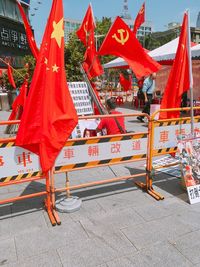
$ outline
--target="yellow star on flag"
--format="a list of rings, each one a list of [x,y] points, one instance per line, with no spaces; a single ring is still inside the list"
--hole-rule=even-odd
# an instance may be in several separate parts
[[[44,63],[47,65],[48,63],[48,59],[45,57]]]
[[[51,38],[55,38],[56,41],[59,47],[61,47],[61,40],[63,36],[64,38],[63,22],[63,17],[57,24],[54,20],[53,23],[53,27],[54,29],[51,35]]]
[[[52,65],[53,72],[58,72],[59,67],[58,67],[55,63],[53,67]]]

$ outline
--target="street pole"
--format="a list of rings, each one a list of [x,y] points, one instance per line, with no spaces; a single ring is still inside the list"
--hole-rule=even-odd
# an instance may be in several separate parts
[[[190,23],[190,12],[189,10],[185,11],[187,12],[188,18],[188,54],[189,68],[190,84],[190,103],[191,111],[190,109],[191,117],[191,131],[192,137],[194,134],[194,112],[193,105],[194,107],[193,98],[193,80],[192,67],[191,50],[191,40]]]

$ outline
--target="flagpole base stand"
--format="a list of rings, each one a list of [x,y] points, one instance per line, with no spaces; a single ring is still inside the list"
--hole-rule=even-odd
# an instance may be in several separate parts
[[[57,211],[61,212],[62,213],[71,213],[79,210],[82,204],[82,200],[79,198],[75,196],[72,196],[68,198],[65,197],[56,201],[56,205],[55,206]]]

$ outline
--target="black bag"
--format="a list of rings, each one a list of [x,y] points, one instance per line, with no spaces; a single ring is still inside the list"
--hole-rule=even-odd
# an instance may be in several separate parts
[[[142,89],[138,89],[137,96],[138,100],[144,100],[145,99],[144,94],[142,91]]]

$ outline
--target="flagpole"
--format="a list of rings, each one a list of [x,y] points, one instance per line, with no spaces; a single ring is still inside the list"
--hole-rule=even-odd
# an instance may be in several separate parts
[[[81,63],[80,64],[80,69],[82,74],[83,74],[85,82],[87,83],[89,92],[90,92],[93,100],[97,106],[101,114],[106,114],[106,113],[105,109],[101,106],[97,97],[92,87],[89,79]]]
[[[192,136],[194,133],[194,113],[193,104],[194,106],[193,101],[193,81],[192,66],[191,49],[191,40],[190,23],[190,13],[189,9],[187,10],[186,11],[186,12],[188,16],[188,56],[189,68],[190,84],[190,89],[189,87],[190,93],[190,104],[191,110],[190,108],[191,118],[191,130]]]
[[[16,72],[24,79],[26,78],[19,72],[10,65],[11,68]],[[0,57],[0,61],[1,61],[8,66],[9,63],[8,63],[1,58]]]

